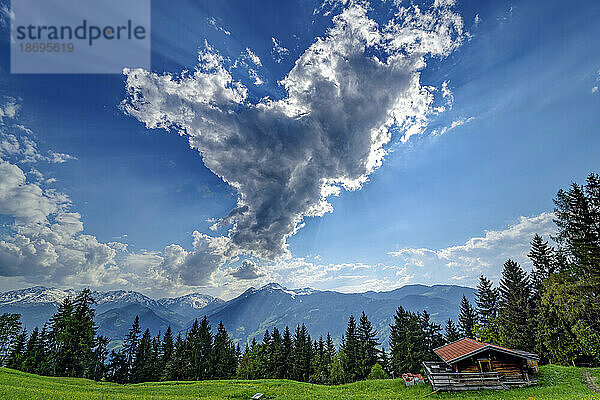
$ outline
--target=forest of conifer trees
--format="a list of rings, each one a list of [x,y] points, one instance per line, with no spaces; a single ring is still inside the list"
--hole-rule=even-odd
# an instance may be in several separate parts
[[[422,361],[437,359],[432,349],[465,336],[481,338],[485,342],[538,353],[543,362],[564,365],[587,365],[600,363],[600,176],[591,173],[583,185],[573,183],[568,190],[560,190],[555,199],[556,236],[551,237],[558,247],[549,246],[548,240],[536,234],[531,241],[528,255],[533,266],[529,274],[516,262],[509,259],[504,264],[501,278],[496,286],[484,275],[479,278],[475,306],[463,297],[458,321],[448,320],[444,328],[432,322],[427,312],[415,313],[399,307],[390,326],[390,335],[387,350],[377,339],[379,335],[363,312],[358,320],[349,315],[346,331],[337,349],[331,336],[313,338],[303,324],[291,330],[287,327],[281,332],[276,328],[266,330],[262,339],[241,346],[233,342],[221,322],[214,331],[205,316],[184,332],[171,332],[171,327],[153,337],[148,329],[143,331],[137,316],[119,349],[108,351],[110,339],[96,334],[94,302],[89,289],[82,290],[74,299],[66,298],[56,313],[42,329],[34,328],[29,334],[22,328],[18,313],[0,315],[0,365],[40,375],[78,377],[124,383],[169,380],[198,380],[232,378],[250,379],[278,378],[325,384],[337,384],[372,378],[398,377],[402,372],[420,372]]]

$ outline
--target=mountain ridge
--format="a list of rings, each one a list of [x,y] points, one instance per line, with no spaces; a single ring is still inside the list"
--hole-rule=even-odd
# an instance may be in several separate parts
[[[474,302],[475,289],[456,285],[408,285],[389,291],[370,291],[355,293],[343,293],[331,290],[320,290],[309,288],[289,289],[273,281],[258,288],[251,287],[236,297],[227,301],[200,293],[192,293],[178,297],[154,299],[135,291],[116,290],[108,291],[93,291],[92,295],[96,301],[96,322],[99,328],[98,333],[119,341],[124,336],[136,315],[140,315],[142,329],[148,328],[155,334],[170,325],[174,331],[184,331],[190,327],[194,319],[206,316],[214,328],[221,320],[235,341],[244,344],[255,338],[260,340],[266,329],[272,330],[275,326],[281,331],[287,326],[291,328],[304,323],[315,338],[330,333],[337,342],[343,334],[349,315],[357,317],[364,311],[378,331],[380,343],[386,342],[396,309],[401,306],[410,311],[417,312],[427,310],[434,322],[441,324],[450,318],[456,321],[460,302],[463,295]],[[0,293],[0,313],[17,312],[23,315],[24,325],[29,329],[43,325],[54,312],[63,298],[77,294],[73,289],[60,289],[36,286],[29,288]]]

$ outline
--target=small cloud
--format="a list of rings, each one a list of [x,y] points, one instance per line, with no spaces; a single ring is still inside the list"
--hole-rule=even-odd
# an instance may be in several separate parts
[[[68,154],[64,153],[58,153],[53,151],[49,151],[49,156],[45,160],[51,163],[64,163],[70,160],[76,160],[77,158]]]

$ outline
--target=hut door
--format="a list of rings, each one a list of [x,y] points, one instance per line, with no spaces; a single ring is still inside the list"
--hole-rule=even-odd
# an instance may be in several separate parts
[[[479,360],[479,364],[480,370],[482,373],[488,372],[492,372],[490,360]]]

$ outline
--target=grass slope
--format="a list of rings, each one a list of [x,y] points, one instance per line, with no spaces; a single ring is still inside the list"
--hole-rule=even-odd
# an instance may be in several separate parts
[[[540,386],[506,391],[488,391],[480,392],[431,394],[431,386],[407,387],[399,380],[385,380],[365,381],[344,385],[331,387],[284,380],[263,380],[249,381],[235,380],[192,382],[169,382],[123,385],[72,378],[57,378],[38,376],[0,367],[0,399],[178,399],[190,398],[199,399],[248,399],[257,392],[264,393],[267,399],[419,399],[429,394],[428,399],[600,399],[600,395],[595,394],[584,385],[580,369],[572,367],[545,366],[540,370]],[[600,370],[594,370],[594,375],[600,378]]]

